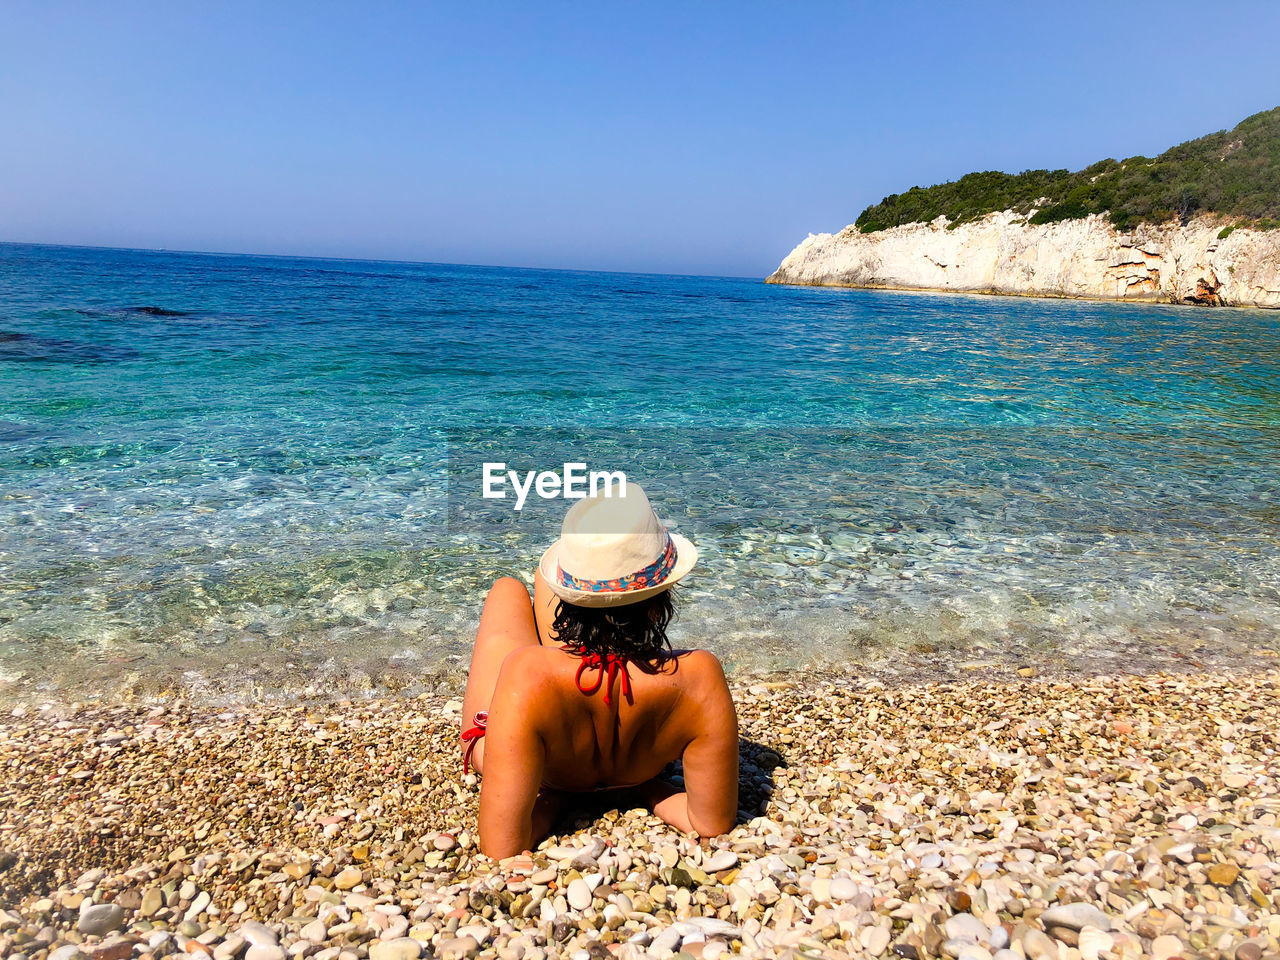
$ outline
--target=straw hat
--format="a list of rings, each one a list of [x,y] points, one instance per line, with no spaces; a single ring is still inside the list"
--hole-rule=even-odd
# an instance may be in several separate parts
[[[649,500],[639,485],[628,481],[625,495],[609,496],[596,495],[579,501],[568,511],[563,522],[561,536],[543,555],[539,565],[542,576],[555,594],[569,603],[592,608],[636,603],[671,587],[694,567],[699,553],[689,540],[667,530],[650,505]]]

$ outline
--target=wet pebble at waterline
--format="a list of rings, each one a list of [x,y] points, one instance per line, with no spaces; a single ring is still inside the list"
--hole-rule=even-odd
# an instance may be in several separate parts
[[[742,818],[730,835],[698,843],[637,810],[582,813],[529,855],[496,862],[479,855],[474,830],[477,789],[458,778],[458,703],[435,697],[310,705],[262,705],[217,713],[196,704],[17,712],[0,724],[0,955],[31,960],[105,960],[183,955],[220,960],[378,960],[494,956],[509,960],[687,955],[945,957],[971,960],[1214,957],[1254,960],[1280,952],[1280,792],[1274,752],[1280,721],[1280,672],[1256,674],[860,687],[808,680],[737,687],[744,736]]]

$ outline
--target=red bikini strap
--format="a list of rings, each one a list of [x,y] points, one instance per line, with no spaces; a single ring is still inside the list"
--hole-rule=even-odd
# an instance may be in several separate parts
[[[592,653],[583,657],[575,677],[575,683],[582,693],[590,695],[604,686],[604,700],[607,705],[611,705],[611,689],[615,678],[621,673],[620,687],[628,703],[633,703],[633,696],[625,656],[610,653],[606,654]],[[583,673],[588,670],[596,670],[595,683],[588,687],[583,684]]]
[[[464,753],[464,776],[468,775],[472,755],[479,740],[485,736],[487,731],[487,711],[479,711],[473,717],[473,726],[462,733],[461,738],[466,745]]]

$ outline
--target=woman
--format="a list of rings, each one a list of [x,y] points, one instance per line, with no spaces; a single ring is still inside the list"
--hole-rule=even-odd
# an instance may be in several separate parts
[[[665,633],[673,612],[672,586],[693,568],[698,554],[691,542],[666,530],[637,484],[627,483],[625,495],[584,499],[567,511],[560,539],[544,554],[536,572],[533,602],[524,584],[513,578],[498,579],[487,596],[478,630],[463,705],[464,764],[482,774],[479,825],[481,851],[500,859],[531,849],[549,830],[563,794],[633,787],[625,802],[643,804],[676,829],[706,837],[727,832],[735,822],[738,792],[738,735],[735,709],[719,661],[707,651],[671,651]],[[683,759],[684,792],[655,778],[675,759]]]

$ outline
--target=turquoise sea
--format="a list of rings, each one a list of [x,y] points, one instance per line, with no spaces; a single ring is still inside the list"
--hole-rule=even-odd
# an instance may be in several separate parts
[[[602,467],[625,466],[672,524],[699,544],[703,562],[685,586],[676,639],[712,648],[740,673],[807,668],[864,674],[953,673],[978,664],[1113,670],[1239,662],[1280,642],[1280,314],[1255,311],[777,287],[754,280],[0,245],[0,698],[81,696],[123,689],[143,696],[177,683],[211,698],[425,686],[461,671],[486,585],[500,573],[526,574],[556,533],[563,502],[519,516],[481,515],[465,477],[481,452],[528,467],[558,467],[560,455]]]

